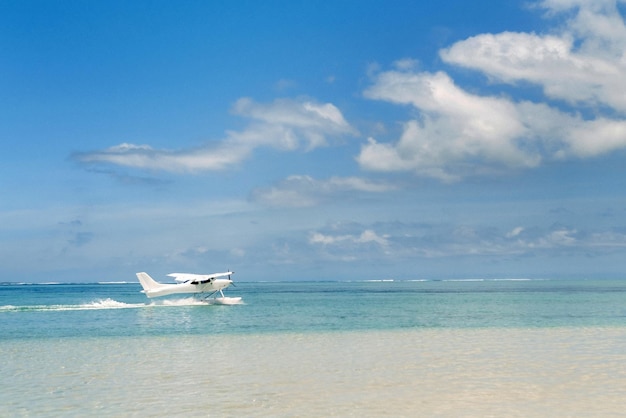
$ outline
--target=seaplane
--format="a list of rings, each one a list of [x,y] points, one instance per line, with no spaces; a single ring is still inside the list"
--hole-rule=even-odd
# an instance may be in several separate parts
[[[173,277],[177,283],[160,283],[154,280],[150,275],[145,272],[135,273],[143,288],[142,292],[149,298],[160,297],[175,294],[195,294],[208,303],[229,305],[241,303],[241,297],[225,297],[222,290],[233,284],[231,277],[234,272],[229,271],[221,273],[216,273],[205,275],[186,273],[172,273],[167,276]]]

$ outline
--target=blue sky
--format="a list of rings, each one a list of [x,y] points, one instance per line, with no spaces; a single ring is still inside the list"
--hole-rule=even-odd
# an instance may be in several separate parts
[[[0,261],[2,280],[45,281],[134,280],[135,271],[147,271],[157,278],[173,271],[210,272],[234,269],[239,280],[324,280],[507,277],[622,277],[626,267],[626,29],[623,2],[582,0],[506,1],[344,1],[338,2],[284,1],[177,2],[159,1],[25,1],[0,1],[0,197]]]

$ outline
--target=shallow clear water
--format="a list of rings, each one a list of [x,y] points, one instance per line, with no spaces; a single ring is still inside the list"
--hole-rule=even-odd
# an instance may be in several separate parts
[[[0,339],[9,338],[164,335],[199,334],[335,331],[420,328],[518,327],[621,325],[626,324],[626,281],[490,281],[384,282],[368,282],[242,283],[236,288],[228,290],[228,296],[242,296],[244,304],[233,306],[208,306],[193,298],[148,299],[141,293],[139,284],[96,284],[0,286]]]
[[[122,416],[391,416],[619,416],[623,409],[623,392],[626,382],[626,281],[544,281],[480,281],[309,283],[240,283],[236,289],[228,289],[228,296],[242,296],[245,304],[232,306],[207,306],[192,298],[175,298],[161,302],[147,301],[138,284],[0,285],[0,416],[83,415],[87,413]]]

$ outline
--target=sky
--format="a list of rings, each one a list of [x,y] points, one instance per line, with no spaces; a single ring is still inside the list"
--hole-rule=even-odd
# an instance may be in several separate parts
[[[52,282],[134,281],[137,271],[146,271],[159,280],[172,271],[203,273],[234,270],[236,280],[404,280],[464,278],[624,278],[626,263],[626,2],[603,0],[479,1],[454,0],[437,2],[361,0],[323,1],[69,1],[0,0],[0,281]]]

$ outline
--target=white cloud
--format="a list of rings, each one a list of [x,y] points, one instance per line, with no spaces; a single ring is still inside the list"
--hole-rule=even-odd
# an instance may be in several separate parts
[[[269,135],[255,136],[256,132],[259,126],[255,125],[251,126],[252,136],[248,133],[241,134],[231,133],[233,138],[242,142],[250,142],[250,136],[261,144],[279,148],[294,149],[303,141],[306,145],[307,150],[326,145],[326,136],[335,135],[356,134],[355,130],[347,123],[339,109],[330,103],[320,104],[307,100],[297,102],[289,99],[277,99],[271,105],[257,103],[248,98],[241,98],[234,104],[233,111],[237,114],[262,122],[262,126],[284,129],[284,135],[273,136]]]
[[[572,246],[577,244],[576,230],[558,229],[541,238],[536,242],[530,244],[530,247],[537,248],[550,248],[568,246]]]
[[[208,170],[223,170],[248,158],[256,147],[267,147],[288,151],[302,148],[308,150],[327,145],[328,138],[356,134],[356,130],[347,123],[339,109],[330,103],[320,104],[310,100],[278,99],[269,104],[257,103],[248,98],[244,98],[237,101],[233,108],[234,113],[252,120],[249,126],[241,131],[229,131],[223,140],[198,148],[175,150],[154,149],[148,145],[122,144],[100,151],[74,154],[74,159],[87,164],[106,163],[143,169],[161,170],[173,172],[190,172]]]
[[[571,154],[582,157],[591,157],[603,154],[620,149],[626,148],[626,121],[622,120],[612,120],[603,118],[599,118],[585,123],[581,123],[574,129],[570,129],[570,140],[569,142]]]
[[[356,192],[371,193],[381,193],[394,190],[395,186],[385,183],[372,181],[358,177],[333,177],[323,180],[318,180],[306,175],[292,175],[272,187],[255,189],[252,194],[252,200],[270,206],[295,207],[304,207],[313,206],[325,200],[335,198],[344,193]]]
[[[75,154],[74,158],[82,163],[91,164],[105,163],[142,169],[159,170],[174,172],[179,172],[207,170],[221,170],[239,162],[248,156],[253,148],[238,146],[232,142],[226,141],[216,146],[175,151],[169,150],[157,150],[147,145],[121,144],[101,151]]]
[[[622,232],[612,231],[603,231],[591,234],[589,245],[591,247],[613,249],[617,249],[626,247],[626,234]]]
[[[398,60],[393,63],[394,67],[399,70],[403,71],[412,70],[418,67],[419,61],[410,58],[406,58],[404,59]]]
[[[515,104],[505,98],[482,96],[469,93],[460,88],[444,73],[421,73],[390,71],[379,74],[373,85],[363,93],[368,98],[412,105],[421,111],[421,120],[411,120],[405,123],[403,135],[396,144],[380,144],[370,137],[357,159],[364,169],[383,171],[414,170],[417,174],[453,181],[473,168],[468,166],[473,160],[516,167],[533,167],[539,163],[540,156],[531,149],[519,146],[519,141],[530,134]]]
[[[560,1],[543,1],[540,6],[555,13],[576,8],[573,17],[558,32],[549,34],[519,33],[482,34],[457,43],[440,52],[442,57],[448,63],[478,70],[493,80],[513,84],[521,80],[541,85],[547,98],[567,101],[573,106],[584,106],[566,111],[545,103],[518,100],[502,95],[484,95],[461,88],[445,73],[416,72],[414,65],[394,63],[395,70],[372,73],[373,84],[363,92],[367,98],[412,106],[418,113],[405,122],[399,139],[390,143],[371,138],[363,145],[357,159],[363,169],[375,171],[411,171],[418,175],[435,178],[447,182],[459,180],[467,176],[493,173],[504,170],[535,168],[545,161],[595,157],[626,148],[626,120],[614,116],[626,112],[626,77],[626,28],[614,2]],[[585,117],[590,105],[597,106],[592,117]]]
[[[329,225],[327,228],[308,233],[308,244],[319,249],[318,256],[333,260],[413,260],[417,258],[442,259],[453,257],[486,257],[495,260],[500,258],[545,257],[568,255],[598,256],[622,250],[626,245],[626,235],[623,230],[601,230],[590,233],[567,227],[516,227],[505,233],[493,227],[464,225],[404,223],[395,222],[372,225],[348,224]]]
[[[583,103],[610,107],[622,113],[626,112],[626,95],[622,94],[626,87],[626,80],[623,76],[626,66],[626,27],[614,1],[566,1],[548,0],[539,4],[553,14],[575,10],[575,14],[562,28],[551,34],[518,33],[482,34],[459,42],[440,52],[442,59],[449,63],[481,71],[494,80],[509,83],[528,81],[542,86],[547,97],[561,99],[573,104]]]
[[[372,230],[366,229],[359,235],[327,235],[317,232],[311,234],[309,241],[309,243],[327,246],[331,245],[352,244],[363,244],[374,243],[384,247],[390,245],[386,236],[381,236]]]
[[[525,230],[524,229],[523,227],[517,227],[515,228],[506,234],[507,239],[508,238],[512,238],[516,237]]]

